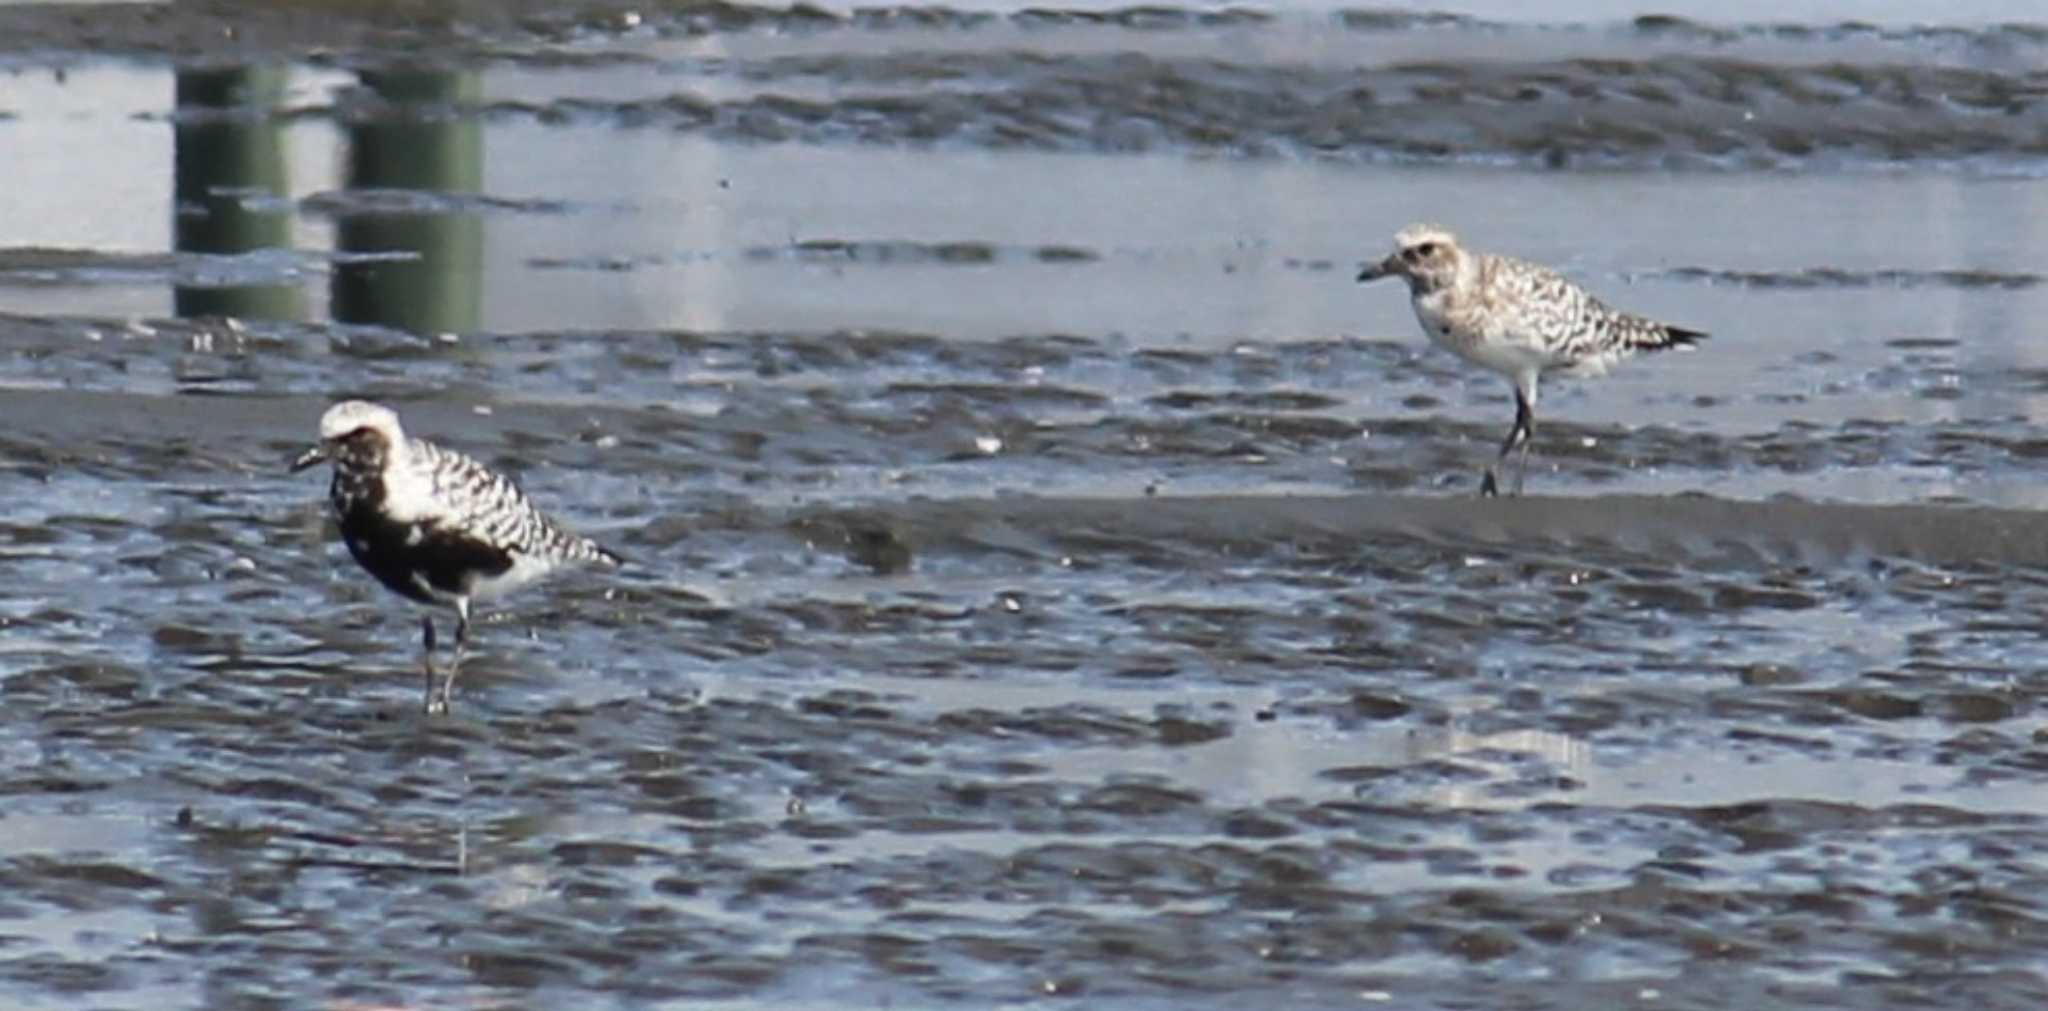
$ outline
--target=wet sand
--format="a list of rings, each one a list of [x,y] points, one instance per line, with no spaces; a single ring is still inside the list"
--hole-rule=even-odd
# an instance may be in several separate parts
[[[19,155],[0,215],[0,548],[0,1005],[79,1006],[1210,1007],[1258,999],[1305,1007],[2030,1008],[2048,998],[2044,697],[2041,319],[2042,30],[1983,3],[1927,26],[1888,7],[1657,16],[1587,4],[1551,23],[1506,10],[827,8],[493,5],[0,7],[0,132]],[[284,470],[331,398],[386,399],[412,429],[512,471],[539,501],[635,560],[620,574],[570,576],[488,609],[451,718],[419,715],[415,614],[350,565],[323,511],[323,478]],[[1553,262],[1618,303],[1712,330],[1706,347],[1547,389],[1528,498],[1484,502],[1470,492],[1513,412],[1505,385],[1428,349],[1398,292],[1351,284],[1352,268],[1412,216],[1451,217],[1475,244]]]

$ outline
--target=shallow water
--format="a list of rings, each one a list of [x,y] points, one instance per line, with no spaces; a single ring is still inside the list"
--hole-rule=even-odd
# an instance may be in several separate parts
[[[0,216],[0,695],[0,1006],[820,1006],[1210,1006],[1251,997],[1310,1007],[2037,1007],[2048,994],[2042,647],[2048,520],[2035,470],[2047,369],[2030,323],[2046,310],[2044,29],[1997,2],[1947,8],[1756,4],[1667,18],[1604,2],[1545,18],[1478,3],[1435,16],[1348,8],[580,6],[512,3],[419,22],[398,6],[326,19],[310,9],[0,8],[0,131],[12,156]],[[636,561],[616,577],[567,577],[489,610],[451,718],[420,717],[414,615],[348,564],[322,514],[322,479],[283,472],[329,399],[387,399],[411,427],[513,471],[539,500]],[[1411,218],[1444,219],[1476,244],[1555,263],[1619,304],[1713,331],[1705,347],[1546,387],[1529,498],[1482,503],[1469,492],[1513,411],[1505,386],[1426,347],[1397,288],[1353,285],[1355,267]]]

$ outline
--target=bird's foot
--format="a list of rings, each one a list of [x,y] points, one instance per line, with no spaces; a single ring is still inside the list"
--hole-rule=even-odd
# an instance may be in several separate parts
[[[446,676],[439,676],[429,665],[426,677],[424,712],[429,716],[444,715],[449,712],[452,693],[452,671]]]
[[[431,716],[446,716],[449,712],[449,692],[431,680],[426,685],[426,715]]]
[[[1495,474],[1489,467],[1484,473],[1478,494],[1483,498],[1493,498],[1498,496],[1499,492]]]

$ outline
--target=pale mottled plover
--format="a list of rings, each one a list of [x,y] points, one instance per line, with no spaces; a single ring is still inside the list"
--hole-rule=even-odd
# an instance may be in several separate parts
[[[1467,361],[1507,377],[1515,388],[1516,418],[1494,465],[1485,469],[1481,495],[1497,495],[1496,470],[1519,445],[1521,451],[1513,492],[1521,494],[1541,376],[1548,373],[1595,377],[1634,353],[1689,347],[1708,335],[1613,309],[1580,287],[1547,267],[1514,258],[1466,250],[1452,233],[1435,225],[1415,224],[1396,234],[1394,254],[1364,267],[1356,279],[1362,283],[1397,274],[1407,282],[1415,314],[1430,340]]]
[[[319,442],[292,462],[294,473],[327,460],[334,465],[329,495],[346,545],[357,562],[387,588],[418,603],[452,603],[458,615],[454,654],[436,694],[434,665],[435,631],[431,614],[422,615],[427,712],[447,711],[467,637],[472,601],[495,597],[568,564],[621,565],[621,557],[590,539],[574,534],[537,509],[510,480],[465,455],[405,435],[395,411],[378,404],[353,399],[332,405],[320,419]]]

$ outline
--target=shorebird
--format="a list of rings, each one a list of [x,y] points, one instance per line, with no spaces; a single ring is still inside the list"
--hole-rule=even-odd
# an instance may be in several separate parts
[[[1519,496],[1524,480],[1541,375],[1599,376],[1633,353],[1691,347],[1708,334],[1615,310],[1550,268],[1514,258],[1467,250],[1448,229],[1417,223],[1397,232],[1394,252],[1383,260],[1367,264],[1356,277],[1360,283],[1396,275],[1406,280],[1417,319],[1431,341],[1468,362],[1507,377],[1515,390],[1516,418],[1494,464],[1487,467],[1480,486],[1483,497],[1499,494],[1496,471],[1519,446],[1521,451],[1512,491]]]
[[[332,405],[320,419],[319,441],[292,462],[293,473],[327,461],[334,465],[329,495],[345,544],[357,562],[388,589],[421,604],[451,603],[457,613],[453,656],[436,693],[434,658],[436,635],[431,612],[421,617],[428,714],[447,711],[468,636],[472,603],[508,592],[566,565],[589,564],[617,567],[621,557],[588,538],[572,533],[536,508],[511,480],[469,457],[406,435],[394,410],[368,401],[350,400]]]

